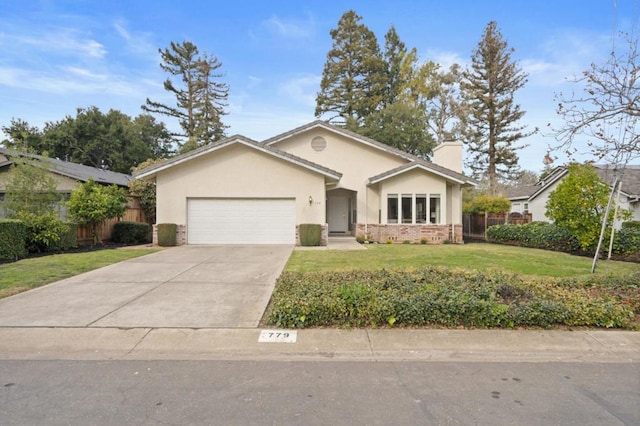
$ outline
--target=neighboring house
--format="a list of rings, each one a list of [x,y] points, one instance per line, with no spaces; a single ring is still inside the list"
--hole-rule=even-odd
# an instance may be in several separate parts
[[[115,184],[121,187],[128,187],[128,183],[133,179],[130,175],[109,171],[92,167],[31,154],[18,153],[14,151],[0,148],[0,218],[6,216],[1,205],[6,197],[6,190],[8,182],[12,180],[12,158],[17,155],[28,160],[33,165],[45,168],[55,180],[57,183],[57,189],[62,195],[63,200],[67,200],[71,192],[79,183],[83,183],[91,179],[99,183],[106,184]],[[59,216],[64,219],[66,214],[66,210],[62,202],[58,207]]]
[[[506,195],[511,200],[511,212],[530,213],[533,221],[551,221],[546,215],[546,205],[550,193],[553,192],[568,172],[565,166],[559,166],[543,179],[533,185],[510,189]],[[633,215],[632,220],[640,220],[640,165],[626,166],[620,187],[619,208],[630,210]],[[600,178],[609,185],[613,185],[615,174],[612,166],[600,165],[594,165],[596,171]]]
[[[157,183],[157,223],[174,223],[178,225],[178,240],[179,244],[258,243],[298,244],[297,225],[308,223],[323,225],[322,244],[326,244],[328,234],[366,236],[373,241],[403,241],[441,243],[446,240],[462,242],[462,188],[476,185],[475,181],[462,174],[462,144],[450,142],[439,145],[434,151],[433,163],[323,121],[315,121],[259,143],[242,136],[233,136],[139,171],[134,176],[139,179],[152,180]]]

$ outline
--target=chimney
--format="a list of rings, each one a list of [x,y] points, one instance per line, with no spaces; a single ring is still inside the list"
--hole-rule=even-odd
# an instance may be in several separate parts
[[[449,169],[458,173],[462,173],[462,163],[463,145],[461,142],[451,141],[446,141],[436,146],[433,150],[433,163]]]

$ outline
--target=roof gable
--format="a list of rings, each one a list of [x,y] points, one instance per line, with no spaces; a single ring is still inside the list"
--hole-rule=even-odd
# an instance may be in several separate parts
[[[321,120],[317,120],[289,131],[265,140],[261,143],[268,146],[272,146],[289,139],[294,136],[316,129],[320,128],[336,134],[343,136],[356,142],[393,155],[409,162],[405,165],[398,168],[407,167],[414,167],[418,165],[425,170],[455,182],[476,186],[478,182],[461,174],[393,147],[346,129],[333,125]],[[371,179],[377,178],[395,171],[399,173],[404,171],[394,169],[375,176]]]
[[[228,138],[201,147],[181,155],[172,158],[162,163],[156,164],[134,173],[134,177],[140,179],[151,177],[164,170],[216,151],[234,144],[241,144],[252,149],[297,165],[301,167],[323,175],[326,177],[337,180],[341,178],[342,174],[338,172],[312,162],[277,149],[257,142],[241,135],[235,135]]]
[[[428,165],[418,161],[414,161],[407,164],[387,171],[368,179],[368,183],[369,185],[377,183],[408,172],[416,169],[420,169],[430,173],[435,174],[450,181],[461,184],[467,184],[475,186],[475,182],[471,181],[463,175],[455,176],[452,174],[456,173],[443,168],[447,173],[441,172],[436,168],[430,167],[435,165],[431,164]]]

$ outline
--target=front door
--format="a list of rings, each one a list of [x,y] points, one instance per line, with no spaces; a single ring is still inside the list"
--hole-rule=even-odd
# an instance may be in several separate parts
[[[348,231],[349,197],[341,196],[336,196],[328,198],[328,215],[327,219],[330,233],[347,233]]]

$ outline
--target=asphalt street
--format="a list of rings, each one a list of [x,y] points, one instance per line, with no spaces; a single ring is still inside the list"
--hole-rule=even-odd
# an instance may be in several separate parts
[[[175,425],[249,425],[253,424],[288,425],[456,425],[640,425],[640,366],[636,363],[530,363],[430,362],[240,361],[67,361],[2,360],[0,364],[0,417],[2,425],[123,425],[152,424]]]

